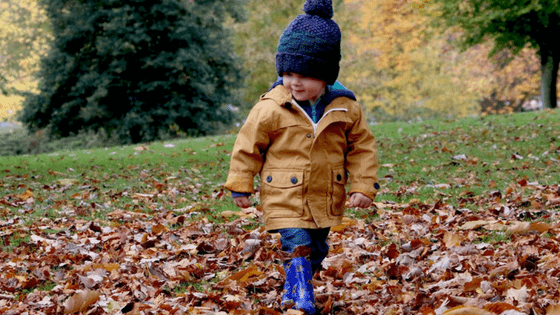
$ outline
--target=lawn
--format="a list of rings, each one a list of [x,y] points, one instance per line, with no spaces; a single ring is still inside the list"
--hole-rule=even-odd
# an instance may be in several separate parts
[[[53,152],[46,154],[0,157],[0,314],[49,314],[68,313],[99,314],[273,314],[281,314],[279,299],[283,282],[278,236],[262,230],[260,206],[238,210],[221,186],[225,180],[235,135],[225,135],[118,147]],[[556,314],[560,311],[558,281],[560,272],[558,212],[560,208],[560,110],[548,110],[536,112],[417,123],[388,123],[371,126],[378,143],[381,191],[370,209],[348,209],[344,224],[333,229],[330,238],[331,251],[320,274],[314,279],[318,306],[323,314],[458,314],[465,311],[475,314]]]

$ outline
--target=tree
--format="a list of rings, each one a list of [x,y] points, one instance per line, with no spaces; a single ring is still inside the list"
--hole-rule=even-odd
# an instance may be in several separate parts
[[[432,7],[425,6],[425,0],[406,0],[402,1],[382,0],[347,0],[348,5],[351,6],[357,21],[347,34],[354,51],[348,56],[350,60],[349,69],[352,73],[348,78],[348,86],[356,88],[360,101],[364,103],[383,119],[390,117],[394,119],[406,119],[460,116],[476,113],[476,96],[472,93],[466,93],[461,90],[462,84],[460,78],[453,73],[455,53],[453,46],[448,43],[449,32],[435,27],[429,22],[433,14]]]
[[[48,128],[52,135],[64,137],[83,130],[104,130],[110,135],[117,135],[124,143],[150,141],[179,130],[191,135],[210,134],[231,121],[232,115],[226,109],[226,105],[238,103],[233,90],[241,85],[243,74],[234,54],[228,31],[223,25],[226,15],[240,20],[243,16],[238,0],[159,0],[155,1],[135,0],[44,0],[53,29],[54,39],[50,52],[42,62],[40,93],[27,98],[21,120],[32,129]]]
[[[489,37],[494,39],[495,44],[492,52],[496,52],[505,48],[510,49],[516,54],[528,44],[537,50],[541,61],[541,97],[545,107],[553,108],[557,107],[557,79],[560,61],[560,43],[557,38],[560,31],[560,2],[556,0],[521,0],[517,1],[489,0],[433,0],[440,5],[442,20],[448,25],[458,25],[464,30],[463,37],[463,42],[466,47],[481,43]]]
[[[10,90],[17,93],[22,90],[23,82],[30,77],[37,71],[40,57],[46,50],[51,39],[49,32],[48,20],[42,7],[38,5],[37,0],[4,0],[0,5],[0,18],[2,22],[0,24],[0,90],[7,95]]]
[[[0,119],[12,119],[13,115],[7,111],[14,112],[20,109],[23,97],[21,95],[30,90],[36,89],[37,83],[36,74],[39,68],[39,60],[46,52],[52,38],[46,13],[36,0],[3,0],[0,4]]]

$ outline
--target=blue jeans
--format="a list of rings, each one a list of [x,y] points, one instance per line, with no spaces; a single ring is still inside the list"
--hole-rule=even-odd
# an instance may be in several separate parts
[[[329,246],[327,243],[327,238],[331,228],[317,229],[286,228],[278,230],[281,235],[282,250],[291,254],[298,246],[305,246],[311,248],[311,261],[313,272],[314,272],[321,268],[321,264],[327,255],[329,250]]]

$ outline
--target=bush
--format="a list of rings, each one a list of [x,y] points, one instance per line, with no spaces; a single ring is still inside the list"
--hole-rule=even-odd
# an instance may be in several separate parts
[[[0,156],[7,156],[48,153],[63,150],[74,150],[114,146],[118,145],[119,141],[115,137],[109,138],[105,132],[101,131],[97,133],[92,131],[79,133],[68,137],[56,139],[49,137],[49,134],[45,128],[31,134],[27,129],[22,127],[11,129],[11,131],[0,131]]]

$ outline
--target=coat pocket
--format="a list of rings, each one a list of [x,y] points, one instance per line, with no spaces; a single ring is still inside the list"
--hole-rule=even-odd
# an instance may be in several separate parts
[[[261,202],[265,216],[272,218],[289,217],[301,217],[303,214],[303,171],[299,170],[267,170],[261,172]]]
[[[332,203],[331,214],[338,216],[343,214],[345,209],[346,194],[346,190],[345,186],[347,182],[347,176],[346,169],[342,166],[333,168],[332,173]]]

